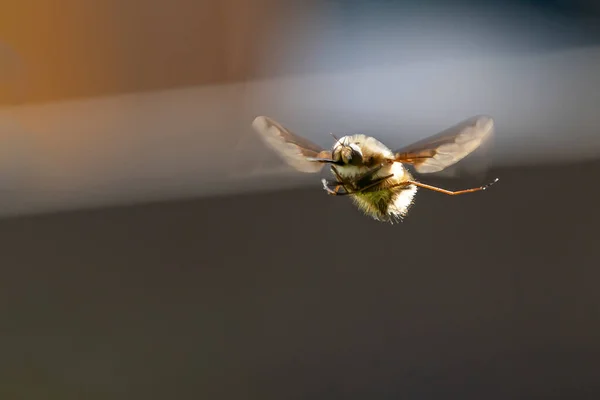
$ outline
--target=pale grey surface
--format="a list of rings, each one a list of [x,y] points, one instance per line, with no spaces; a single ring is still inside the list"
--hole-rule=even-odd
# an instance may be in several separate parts
[[[133,203],[318,184],[318,178],[294,173],[281,165],[254,136],[249,125],[255,116],[266,114],[326,147],[332,144],[329,134],[365,133],[379,138],[393,148],[424,137],[480,112],[496,118],[497,136],[492,151],[492,166],[556,163],[597,158],[600,152],[598,105],[600,101],[600,23],[593,7],[556,2],[524,6],[514,2],[456,3],[395,1],[343,1],[291,2],[285,7],[272,0],[256,1],[250,6],[240,0],[185,2],[112,1],[81,3],[62,0],[59,7],[49,0],[40,0],[35,8],[15,4],[14,14],[0,14],[0,138],[0,217]]]
[[[469,116],[482,113],[492,115],[496,121],[496,137],[492,148],[493,166],[564,162],[599,157],[600,146],[598,105],[600,101],[600,49],[590,48],[532,55],[478,57],[364,70],[273,79],[237,84],[208,86],[151,93],[18,106],[2,109],[4,148],[18,148],[23,157],[12,157],[15,164],[7,165],[0,174],[4,193],[0,214],[28,213],[230,193],[282,186],[291,187],[318,183],[318,178],[294,173],[283,168],[256,137],[250,125],[255,115],[269,115],[295,131],[324,146],[332,145],[329,134],[364,133],[376,136],[391,147],[398,147],[443,129]]]

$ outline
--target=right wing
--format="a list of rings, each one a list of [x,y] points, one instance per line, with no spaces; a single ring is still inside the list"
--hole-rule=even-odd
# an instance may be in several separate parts
[[[478,148],[494,134],[494,122],[492,118],[484,115],[480,115],[465,120],[435,135],[395,151],[395,158],[397,162],[412,164],[418,173],[432,173],[441,171],[458,162]]]
[[[325,162],[331,162],[331,152],[324,149],[304,138],[293,133],[271,118],[264,116],[258,116],[253,121],[252,126],[266,144],[288,164],[299,171],[309,173],[315,173],[321,170]]]

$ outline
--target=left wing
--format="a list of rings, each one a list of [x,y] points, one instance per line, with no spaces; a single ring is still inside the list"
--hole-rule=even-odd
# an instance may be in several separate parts
[[[326,150],[306,139],[300,136],[295,134],[277,122],[270,118],[265,116],[259,116],[254,119],[252,125],[254,129],[268,146],[278,154],[285,162],[299,171],[309,173],[315,173],[320,171],[323,167],[324,163],[331,161],[331,152]]]

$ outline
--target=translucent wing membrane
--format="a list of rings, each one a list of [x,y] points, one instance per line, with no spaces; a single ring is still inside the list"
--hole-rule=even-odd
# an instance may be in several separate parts
[[[253,121],[252,126],[266,144],[271,148],[288,164],[299,171],[309,173],[315,173],[320,171],[324,164],[318,160],[331,160],[331,152],[325,150],[306,139],[295,134],[277,122],[266,116],[259,116]]]
[[[494,134],[494,122],[492,118],[487,116],[475,116],[460,123],[435,135],[395,151],[395,160],[403,163],[412,164],[418,173],[432,173],[441,171],[463,159],[478,148]]]

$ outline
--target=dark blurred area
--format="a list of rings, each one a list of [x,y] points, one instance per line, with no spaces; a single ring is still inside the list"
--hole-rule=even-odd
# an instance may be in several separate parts
[[[16,132],[14,121],[35,140],[27,143],[27,185],[19,181],[21,171],[2,181],[3,201],[23,214],[0,219],[0,399],[339,399],[535,399],[596,399],[600,397],[600,314],[598,226],[600,193],[595,185],[600,168],[595,146],[600,128],[590,115],[600,100],[593,84],[554,82],[569,98],[556,100],[544,115],[559,115],[564,125],[552,123],[555,153],[576,144],[592,149],[585,160],[556,163],[549,152],[544,162],[503,164],[502,156],[543,146],[550,136],[532,115],[536,105],[507,107],[495,98],[481,97],[487,113],[499,115],[498,136],[507,138],[488,175],[501,180],[486,192],[452,198],[420,189],[408,218],[398,226],[379,223],[361,215],[348,200],[326,196],[318,183],[262,186],[259,174],[240,192],[218,174],[221,167],[258,154],[226,135],[252,118],[244,102],[226,103],[252,82],[311,74],[335,74],[388,65],[436,65],[439,60],[532,55],[595,48],[600,44],[600,6],[590,1],[337,1],[118,1],[33,0],[0,4],[0,121],[6,132]],[[310,127],[318,114],[332,115],[337,128],[349,123],[318,102],[329,93],[306,96],[319,111],[290,107],[284,90],[264,113],[279,109]],[[187,92],[149,103],[118,96],[192,87],[213,91],[199,103]],[[166,201],[153,193],[196,186],[202,194]],[[473,185],[473,180],[428,178],[426,182],[454,189]],[[444,121],[454,121],[474,103],[448,104]],[[590,63],[563,76],[594,76],[595,56],[584,53]],[[127,190],[142,193],[135,204],[108,207]],[[70,196],[93,197],[95,209],[78,209]],[[510,63],[537,76],[537,62]],[[429,121],[425,110],[411,122],[416,131]],[[528,119],[530,131],[511,124],[513,115]],[[39,203],[48,204],[61,212],[33,213]],[[233,82],[243,85],[229,90],[233,97],[220,97],[220,89]],[[490,69],[510,82],[510,74],[490,62]],[[533,98],[551,97],[536,83]],[[457,96],[462,81],[456,80],[447,97]],[[130,132],[154,132],[148,138],[127,136]],[[172,132],[174,144],[156,132]],[[584,127],[588,135],[573,139]],[[475,84],[482,93],[488,86]]]
[[[360,215],[347,199],[332,198],[315,189],[296,190],[4,220],[0,225],[2,330],[0,389],[3,398],[119,399],[208,398],[215,399],[448,398],[481,399],[549,398],[594,399],[600,394],[598,371],[600,323],[599,312],[597,227],[600,216],[595,210],[600,193],[590,184],[600,172],[600,162],[577,165],[492,171],[503,179],[487,192],[455,198],[421,191],[409,217],[400,225],[381,224]]]

